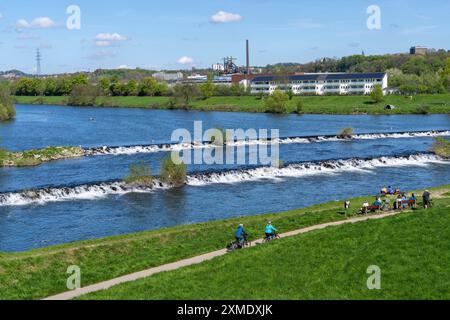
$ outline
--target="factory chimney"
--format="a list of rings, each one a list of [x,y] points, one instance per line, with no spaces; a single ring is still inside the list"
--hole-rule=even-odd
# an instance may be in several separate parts
[[[246,72],[249,76],[250,72],[250,53],[249,40],[246,40],[246,68],[247,68]]]

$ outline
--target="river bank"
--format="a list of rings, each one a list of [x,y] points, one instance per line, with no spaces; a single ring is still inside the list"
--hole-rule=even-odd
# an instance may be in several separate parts
[[[0,253],[0,299],[38,299],[66,291],[67,266],[78,265],[82,271],[82,285],[84,286],[145,269],[165,264],[223,248],[232,239],[233,231],[239,223],[244,223],[252,239],[259,238],[267,221],[271,219],[281,232],[286,232],[323,223],[344,220],[354,215],[364,201],[373,202],[373,196],[352,198],[348,217],[343,213],[341,201],[335,201],[300,209],[284,212],[250,216],[190,225],[184,225],[168,228],[86,241],[82,241],[19,253]],[[435,200],[436,207],[448,211],[448,196],[450,191],[450,185],[446,185],[431,190]],[[424,190],[417,190],[418,195]],[[443,195],[447,198],[441,199]]]
[[[300,100],[304,101],[301,114],[340,114],[344,115],[357,114],[384,115],[397,114],[450,114],[450,94],[438,94],[434,95],[420,95],[409,97],[393,95],[385,97],[385,101],[374,104],[369,96],[310,96],[294,97],[288,102],[287,109],[289,113],[295,113]],[[208,99],[192,101],[191,110],[208,111],[241,112],[260,113],[267,112],[262,98],[252,96],[242,96],[238,97],[213,97]],[[95,102],[94,107],[110,107],[156,109],[175,109],[170,103],[170,97],[140,97],[131,96],[127,97],[98,97]],[[68,96],[35,97],[23,96],[15,96],[16,102],[22,104],[68,105]],[[397,107],[393,110],[384,110],[387,104]]]

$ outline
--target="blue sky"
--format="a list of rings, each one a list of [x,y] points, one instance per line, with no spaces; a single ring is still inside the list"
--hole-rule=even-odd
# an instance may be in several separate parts
[[[56,73],[124,66],[152,69],[172,69],[209,66],[225,56],[231,55],[237,58],[240,64],[245,64],[245,39],[251,39],[252,65],[262,65],[279,62],[306,62],[323,57],[337,57],[364,52],[368,54],[406,52],[412,44],[421,44],[431,47],[449,49],[450,29],[450,0],[371,0],[314,1],[292,0],[206,0],[187,1],[175,0],[156,1],[132,0],[125,1],[87,0],[62,1],[58,0],[18,0],[10,1],[0,0],[0,70],[17,69],[32,73],[35,68],[34,55],[37,47],[41,48],[43,57],[42,68],[44,73]],[[67,30],[66,25],[67,15],[66,10],[69,5],[78,5],[81,10],[81,30]],[[381,10],[381,30],[369,30],[365,24],[369,16],[366,11],[369,5],[378,5]]]

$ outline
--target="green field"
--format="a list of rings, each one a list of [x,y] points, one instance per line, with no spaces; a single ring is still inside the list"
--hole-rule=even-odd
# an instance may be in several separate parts
[[[150,299],[203,300],[292,299],[450,299],[450,209],[444,206],[450,205],[450,198],[440,203],[441,207],[426,211],[422,210],[380,220],[373,220],[321,230],[289,238],[282,239],[276,242],[227,255],[204,263],[156,275],[152,277],[116,286],[110,289],[87,295],[81,298],[88,299]],[[369,290],[367,286],[367,268],[374,265],[381,269],[381,290]]]
[[[82,271],[82,285],[84,286],[138,271],[191,257],[223,248],[233,237],[234,230],[239,223],[244,223],[251,235],[251,239],[261,238],[264,224],[270,219],[283,232],[289,231],[326,222],[342,220],[347,219],[341,211],[342,204],[336,201],[311,207],[285,212],[237,218],[192,225],[181,226],[153,231],[80,242],[41,249],[20,253],[0,253],[0,299],[37,299],[66,291],[67,269],[70,265],[78,265]],[[356,211],[365,200],[373,201],[372,197],[352,199],[352,210]],[[447,207],[449,200],[437,200],[437,204],[443,213],[449,213]],[[450,186],[434,189],[434,193],[446,193],[450,191]]]
[[[383,103],[373,104],[370,97],[364,96],[315,96],[295,97],[289,102],[288,107],[289,112],[293,112],[299,99],[304,100],[304,106],[303,113],[310,114],[411,114],[420,113],[446,114],[450,113],[450,94],[438,94],[434,95],[418,95],[412,98],[397,95],[387,96]],[[250,96],[243,96],[241,97],[214,97],[204,100],[197,100],[192,103],[192,109],[196,110],[211,111],[250,112],[265,112],[264,101],[256,97]],[[99,97],[96,102],[96,106],[103,107],[128,107],[156,109],[165,109],[169,108],[170,97]],[[28,104],[42,104],[67,105],[67,97],[16,97],[17,103]],[[389,111],[383,109],[388,103],[397,106],[396,110]]]

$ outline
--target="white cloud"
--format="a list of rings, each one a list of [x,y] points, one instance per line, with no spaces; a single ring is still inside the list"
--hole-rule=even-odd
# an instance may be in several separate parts
[[[38,17],[31,22],[31,26],[35,28],[51,28],[56,26],[55,22],[54,22],[48,17]]]
[[[0,19],[4,18],[3,17],[3,15],[0,11]]]
[[[130,66],[126,65],[121,65],[116,68],[118,69],[132,69]]]
[[[185,65],[193,64],[194,60],[193,58],[186,56],[182,56],[184,57],[179,58],[177,62],[180,64]]]
[[[22,30],[30,27],[30,24],[25,19],[21,19],[16,22],[16,30]]]
[[[40,17],[36,18],[30,22],[29,22],[25,19],[19,19],[16,23],[16,29],[17,31],[21,31],[24,29],[32,28],[41,29],[51,28],[56,27],[56,24],[51,18],[47,17]]]
[[[242,20],[242,16],[238,14],[230,13],[223,11],[219,11],[211,17],[211,21],[214,23],[226,23],[238,21]]]
[[[121,42],[129,40],[129,38],[118,33],[100,33],[99,35],[98,33],[94,40],[97,47],[107,47],[114,46],[119,42]]]
[[[128,40],[128,38],[117,33],[101,33],[96,36],[95,40],[102,41],[124,41]]]

